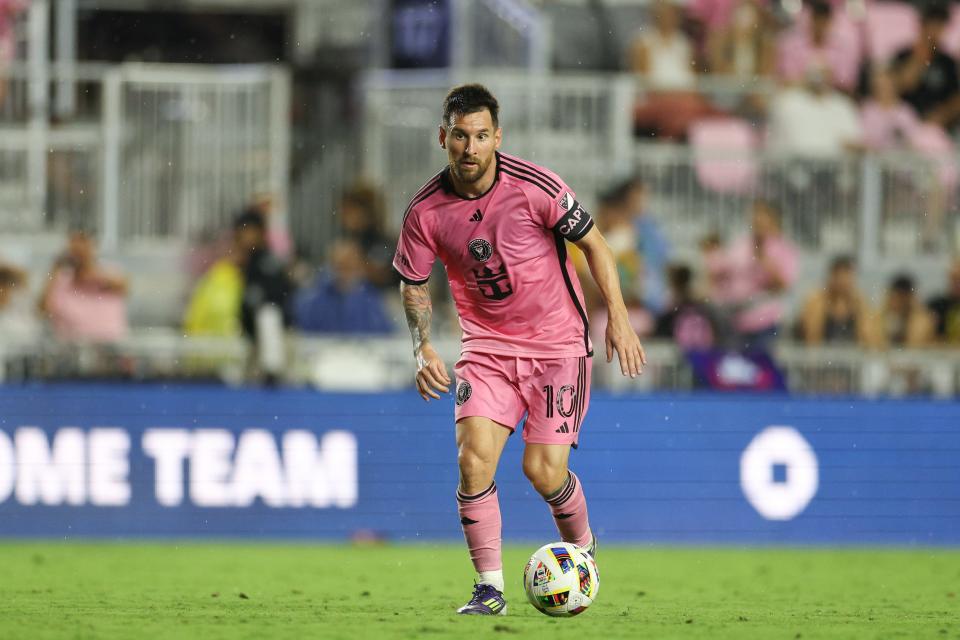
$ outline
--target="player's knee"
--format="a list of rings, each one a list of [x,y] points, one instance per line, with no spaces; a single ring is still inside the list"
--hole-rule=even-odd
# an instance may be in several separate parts
[[[535,490],[543,496],[551,494],[566,481],[567,473],[566,465],[552,463],[548,460],[540,458],[529,458],[524,460],[523,469],[525,475]]]
[[[486,489],[493,480],[496,464],[494,457],[483,452],[461,447],[458,456],[458,463],[462,480],[468,493],[472,493]]]

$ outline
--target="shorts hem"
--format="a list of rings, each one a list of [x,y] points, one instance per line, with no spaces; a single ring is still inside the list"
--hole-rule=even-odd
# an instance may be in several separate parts
[[[513,426],[509,426],[509,421],[503,420],[481,413],[471,413],[467,413],[455,416],[455,423],[457,423],[461,420],[476,417],[484,418],[492,421],[499,426],[510,430],[511,434],[516,431],[516,422]]]
[[[559,442],[555,440],[551,441],[546,441],[546,440],[534,437],[530,439],[524,439],[525,444],[531,444],[560,445],[571,446],[577,449],[578,443],[578,439],[575,439],[568,442]]]
[[[554,444],[559,445],[563,447],[572,447],[577,450],[580,446],[580,440],[573,440],[569,442],[542,442],[538,440],[524,440],[523,443],[526,444]]]

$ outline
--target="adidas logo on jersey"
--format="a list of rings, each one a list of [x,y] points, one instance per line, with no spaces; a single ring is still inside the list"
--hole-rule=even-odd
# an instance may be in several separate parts
[[[478,208],[475,213],[471,216],[470,220],[473,222],[481,222],[483,219],[483,214]]]
[[[559,428],[555,430],[555,433],[568,433],[570,432],[569,427],[566,421],[559,427]]]

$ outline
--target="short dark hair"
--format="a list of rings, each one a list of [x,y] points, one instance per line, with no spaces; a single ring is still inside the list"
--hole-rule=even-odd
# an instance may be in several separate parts
[[[832,7],[830,3],[824,0],[812,0],[809,4],[813,16],[825,18],[832,16]]]
[[[926,24],[931,22],[942,23],[948,23],[950,19],[950,14],[949,9],[946,3],[937,1],[927,4],[922,10],[922,23]]]
[[[477,112],[487,109],[491,115],[494,126],[498,128],[499,105],[497,100],[487,88],[480,84],[466,84],[451,88],[444,100],[442,118],[443,126],[447,128],[454,117]]]
[[[855,267],[855,262],[852,256],[846,255],[841,255],[833,258],[831,262],[830,269],[830,273],[843,269],[853,270]]]
[[[614,183],[605,191],[600,196],[601,202],[608,203],[613,203],[625,201],[633,189],[646,189],[646,185],[639,175],[635,175],[618,181]]]
[[[912,276],[906,273],[901,273],[894,276],[891,281],[889,286],[891,291],[900,293],[911,294],[914,290],[914,284]]]
[[[678,291],[687,292],[690,288],[693,278],[693,272],[690,266],[684,263],[675,263],[668,266],[667,271],[668,280],[672,288]]]
[[[249,210],[242,213],[235,218],[232,229],[236,232],[249,227],[257,230],[262,233],[266,233],[266,224],[262,215]]]

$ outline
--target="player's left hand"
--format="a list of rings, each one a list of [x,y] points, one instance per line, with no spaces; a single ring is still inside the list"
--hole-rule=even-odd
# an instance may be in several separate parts
[[[612,362],[614,350],[617,353],[623,375],[633,378],[642,373],[646,360],[645,352],[636,333],[630,325],[627,314],[623,312],[611,312],[608,317],[605,339],[607,362]]]

